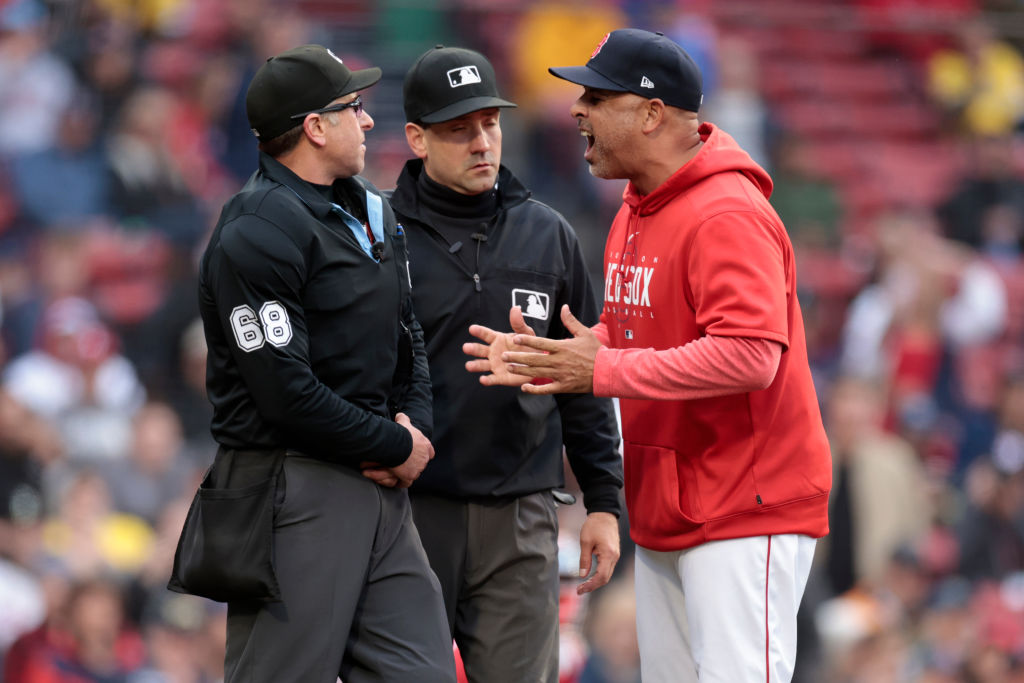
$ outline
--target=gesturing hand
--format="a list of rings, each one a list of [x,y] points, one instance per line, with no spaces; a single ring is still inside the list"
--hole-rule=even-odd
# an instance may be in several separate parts
[[[533,394],[590,393],[593,389],[593,376],[595,359],[601,343],[593,332],[574,317],[566,304],[562,306],[561,319],[564,326],[573,336],[562,340],[556,340],[519,334],[513,335],[512,342],[519,347],[529,347],[528,349],[503,351],[500,356],[511,374],[532,378],[545,378],[545,383],[533,382],[522,385],[522,391]]]
[[[514,335],[535,336],[533,329],[526,324],[520,307],[515,306],[510,309],[509,319],[513,333],[500,333],[481,325],[470,325],[469,333],[481,340],[485,343],[465,343],[462,348],[465,354],[478,358],[466,362],[466,369],[471,372],[490,373],[480,376],[480,383],[487,386],[519,386],[529,381],[527,377],[511,373],[509,366],[502,358],[503,352],[517,350],[528,350],[528,347],[519,346],[512,341]]]

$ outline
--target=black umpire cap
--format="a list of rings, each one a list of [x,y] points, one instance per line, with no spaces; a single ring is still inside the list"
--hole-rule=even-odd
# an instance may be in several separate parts
[[[300,124],[302,115],[316,111],[339,97],[370,87],[380,80],[382,71],[376,67],[352,71],[330,50],[320,45],[310,44],[288,50],[268,59],[253,77],[246,94],[246,112],[252,131],[261,142],[272,139]]]
[[[517,107],[514,103],[500,98],[494,70],[489,61],[479,52],[462,48],[438,45],[420,56],[406,74],[403,86],[403,102],[407,122],[436,123],[450,120],[478,110],[496,107]]]

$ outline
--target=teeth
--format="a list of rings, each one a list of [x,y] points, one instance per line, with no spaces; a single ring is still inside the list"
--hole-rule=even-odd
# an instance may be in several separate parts
[[[581,136],[586,137],[592,137],[592,134],[586,131],[581,130],[580,132]]]

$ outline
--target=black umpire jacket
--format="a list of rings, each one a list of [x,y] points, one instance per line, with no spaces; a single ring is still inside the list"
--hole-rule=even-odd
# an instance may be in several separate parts
[[[379,262],[362,250],[337,208],[281,163],[261,152],[259,169],[225,206],[201,261],[199,280],[200,307],[208,344],[207,387],[214,410],[211,433],[222,446],[234,449],[292,448],[319,458],[356,466],[367,460],[390,466],[403,463],[412,450],[409,432],[392,420],[400,409],[424,432],[430,434],[431,396],[421,330],[412,313],[405,242],[386,199],[380,205],[384,236],[383,255]],[[335,181],[367,208],[368,195],[381,195],[377,189],[360,177]]]
[[[618,433],[611,400],[590,395],[531,396],[515,388],[481,386],[478,375],[466,371],[462,342],[473,341],[466,328],[475,322],[502,331],[509,330],[509,308],[521,304],[527,322],[538,335],[561,339],[568,336],[558,314],[565,303],[584,324],[596,324],[599,312],[587,269],[573,229],[559,213],[530,197],[529,191],[503,166],[498,176],[497,214],[485,221],[454,220],[431,210],[418,185],[424,162],[412,159],[403,169],[395,190],[387,194],[408,238],[414,309],[423,328],[433,389],[435,458],[415,483],[413,490],[466,499],[519,496],[564,485],[561,451],[564,443],[572,470],[582,488],[586,510],[619,513],[622,464],[618,449]]]

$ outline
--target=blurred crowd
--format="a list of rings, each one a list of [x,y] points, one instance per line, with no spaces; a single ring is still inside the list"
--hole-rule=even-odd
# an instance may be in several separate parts
[[[265,57],[309,41],[328,45],[352,66],[381,65],[385,79],[365,96],[377,126],[369,133],[366,175],[381,188],[392,187],[407,153],[402,129],[401,80],[416,54],[437,43],[475,48],[492,58],[507,96],[521,106],[503,114],[505,163],[573,223],[599,280],[604,237],[623,185],[590,177],[568,108],[578,90],[547,75],[546,66],[582,63],[607,31],[625,25],[664,31],[691,52],[706,76],[703,116],[732,134],[774,177],[774,203],[794,239],[812,364],[835,465],[830,536],[822,542],[802,609],[798,682],[1024,683],[1024,72],[1024,4],[1017,0],[716,0],[448,0],[0,0],[0,660],[9,683],[212,683],[222,679],[225,606],[165,590],[177,536],[197,484],[214,453],[204,383],[206,349],[196,302],[196,261],[222,204],[256,168],[256,148],[244,114],[244,87]],[[564,683],[634,683],[639,680],[628,539],[613,583],[582,600],[574,592],[581,505],[560,508],[563,531],[562,673]]]

